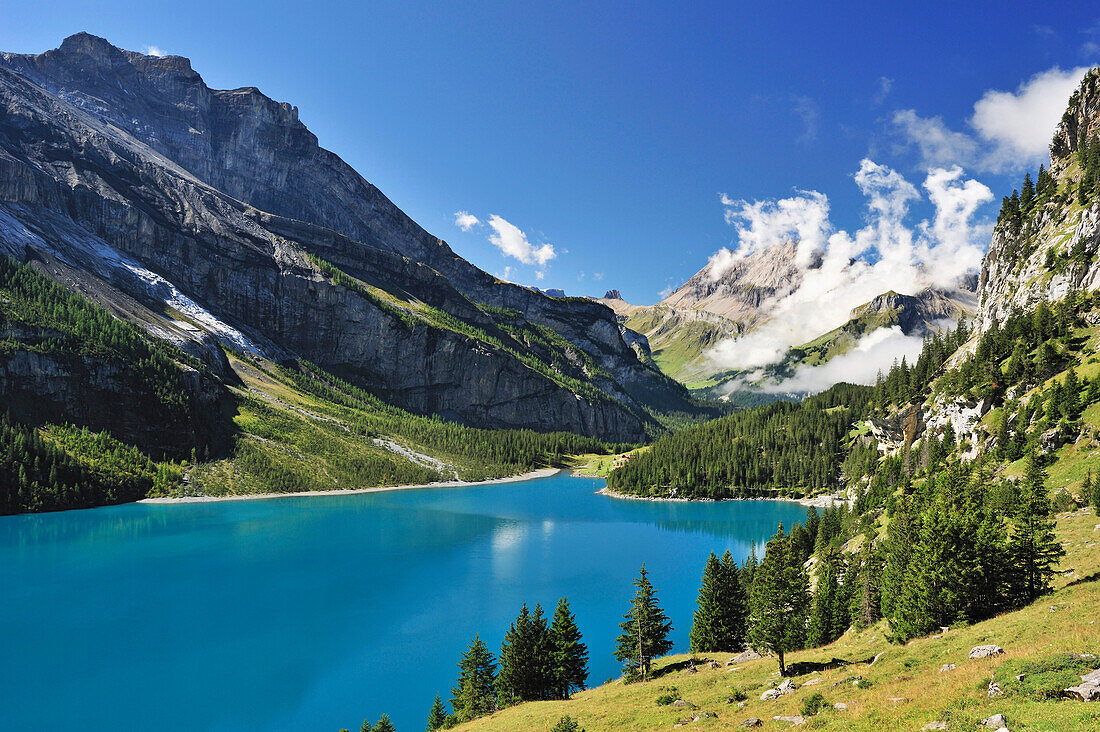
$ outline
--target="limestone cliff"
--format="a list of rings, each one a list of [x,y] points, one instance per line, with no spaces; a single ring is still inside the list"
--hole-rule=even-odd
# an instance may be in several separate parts
[[[43,271],[192,353],[217,361],[211,339],[241,351],[256,350],[276,359],[309,359],[402,407],[478,425],[570,430],[614,440],[640,440],[649,420],[644,407],[683,408],[686,392],[638,357],[610,310],[592,301],[554,297],[501,282],[463,260],[442,241],[427,233],[336,155],[320,147],[291,105],[271,100],[253,88],[212,90],[181,56],[153,57],[116,48],[103,39],[80,33],[42,55],[0,54],[0,252],[43,263]]]

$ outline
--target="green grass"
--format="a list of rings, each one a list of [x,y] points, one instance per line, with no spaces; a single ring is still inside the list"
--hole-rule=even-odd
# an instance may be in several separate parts
[[[230,363],[242,385],[235,389],[237,404],[233,422],[238,434],[230,457],[196,466],[187,482],[177,486],[173,494],[231,495],[275,492],[286,493],[429,483],[442,480],[479,480],[509,476],[542,467],[566,465],[571,452],[587,452],[594,457],[626,446],[607,446],[599,441],[566,433],[541,434],[525,430],[479,430],[405,412],[305,364],[299,372],[257,359],[231,355]],[[418,456],[410,459],[375,443],[376,437],[397,444]]]
[[[1072,681],[1066,671],[1081,667],[1062,661],[1068,653],[1100,653],[1100,531],[1092,511],[1060,516],[1057,530],[1068,551],[1056,592],[1027,608],[937,636],[917,639],[902,647],[886,642],[884,624],[846,635],[829,646],[790,654],[788,663],[825,664],[840,658],[842,664],[793,677],[798,690],[775,701],[760,701],[761,692],[779,682],[777,662],[771,657],[726,667],[730,654],[676,655],[658,661],[656,677],[648,682],[627,684],[616,681],[577,694],[572,700],[530,703],[510,708],[458,728],[473,731],[548,731],[562,715],[568,714],[589,731],[671,729],[687,711],[654,703],[673,686],[675,695],[719,716],[686,727],[732,730],[751,716],[764,720],[764,729],[787,729],[791,725],[771,721],[774,716],[797,715],[816,694],[821,694],[826,706],[806,723],[804,728],[874,732],[917,730],[932,721],[947,721],[950,730],[977,729],[979,721],[995,713],[1004,713],[1013,732],[1046,732],[1100,729],[1100,705],[1038,698],[1027,688]],[[1007,688],[1004,696],[990,699],[986,692],[990,678],[1011,679],[1018,673],[1035,673],[1033,683]],[[969,661],[969,648],[991,642],[1005,648],[1004,656]],[[697,673],[686,673],[685,661],[695,658]],[[744,707],[727,701],[745,694]],[[720,665],[711,670],[704,661],[713,659]],[[955,670],[939,672],[944,664],[955,664]],[[844,711],[832,707],[837,701],[849,705]]]

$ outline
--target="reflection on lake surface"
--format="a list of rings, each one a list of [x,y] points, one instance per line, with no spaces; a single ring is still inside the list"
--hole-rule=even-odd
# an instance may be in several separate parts
[[[6,729],[336,730],[388,712],[402,732],[421,729],[435,692],[448,699],[459,654],[478,631],[495,651],[522,601],[539,602],[551,613],[559,596],[568,595],[590,651],[590,682],[597,684],[618,673],[611,651],[638,567],[643,561],[674,624],[677,649],[685,650],[702,565],[708,552],[729,550],[741,559],[782,523],[788,526],[806,513],[798,504],[764,501],[694,503],[617,500],[594,494],[603,481],[561,475],[525,482],[466,488],[176,505],[129,505],[82,511],[0,518],[0,629],[0,697]]]

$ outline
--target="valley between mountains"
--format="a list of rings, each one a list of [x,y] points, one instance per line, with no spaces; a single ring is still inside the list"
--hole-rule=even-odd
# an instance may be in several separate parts
[[[410,217],[307,130],[294,106],[252,88],[211,89],[186,57],[133,52],[80,32],[44,54],[0,53],[0,514],[32,514],[161,499],[198,499],[491,481],[556,469],[583,469],[604,479],[609,497],[671,500],[816,499],[819,505],[741,558],[708,561],[695,616],[664,618],[643,566],[616,651],[623,676],[609,681],[561,671],[564,633],[576,667],[584,649],[566,603],[552,621],[524,605],[499,654],[480,640],[502,629],[484,628],[462,657],[454,690],[440,688],[428,729],[531,730],[715,728],[939,729],[1100,730],[1100,517],[1100,68],[1086,73],[1052,135],[1049,162],[1005,194],[980,270],[947,284],[921,270],[907,292],[869,292],[839,320],[761,366],[721,357],[782,322],[781,302],[824,265],[791,240],[709,263],[655,305],[632,305],[613,289],[600,298],[565,296],[511,283],[479,269]],[[797,379],[888,333],[923,340],[919,357],[899,359],[871,384],[836,380],[818,390]],[[671,654],[670,628],[692,626],[690,653]],[[706,556],[679,568],[695,582]],[[420,660],[451,669],[455,658]]]

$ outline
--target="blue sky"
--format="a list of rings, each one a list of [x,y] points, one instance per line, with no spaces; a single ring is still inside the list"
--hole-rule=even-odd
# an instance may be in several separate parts
[[[1035,75],[1056,67],[1065,70],[1100,61],[1100,9],[1093,3],[1003,3],[847,4],[839,10],[822,3],[467,3],[274,3],[268,2],[110,3],[0,0],[0,50],[41,53],[76,31],[87,30],[133,51],[153,47],[188,57],[212,87],[252,86],[299,107],[301,118],[321,139],[430,231],[480,267],[522,283],[590,295],[618,287],[631,302],[652,303],[660,291],[689,277],[722,247],[737,247],[738,234],[719,198],[772,201],[805,189],[827,195],[832,228],[854,231],[865,224],[867,199],[853,179],[866,157],[910,180],[922,197],[912,202],[912,221],[932,215],[921,185],[929,166],[957,163],[994,193],[974,216],[995,217],[997,202],[1037,160],[972,124],[975,103],[993,90],[1014,92]],[[490,241],[493,215],[525,235],[529,249],[505,227],[497,238],[530,264],[508,255]],[[468,211],[482,222],[464,231],[454,225],[457,211]]]

